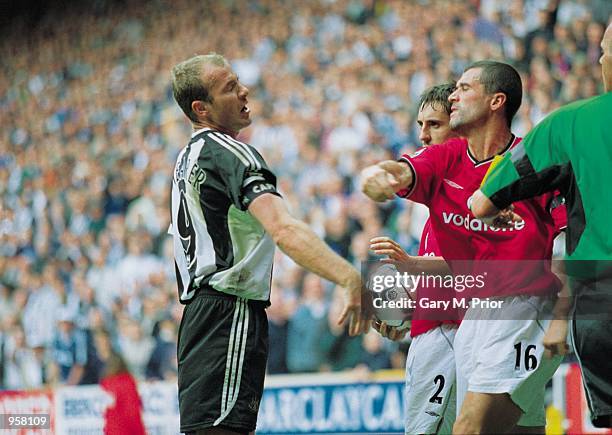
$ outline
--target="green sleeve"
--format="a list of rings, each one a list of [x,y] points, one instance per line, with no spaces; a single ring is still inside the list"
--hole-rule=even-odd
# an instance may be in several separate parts
[[[537,196],[560,188],[566,179],[567,171],[567,166],[564,160],[563,138],[568,137],[566,129],[568,122],[565,110],[560,110],[550,115],[539,124],[525,137],[523,141],[506,154],[500,163],[490,169],[486,181],[481,188],[484,194],[499,208],[505,208],[513,202]]]

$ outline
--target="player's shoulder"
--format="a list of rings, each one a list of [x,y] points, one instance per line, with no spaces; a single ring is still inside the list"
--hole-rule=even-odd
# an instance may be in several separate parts
[[[467,138],[459,137],[454,137],[448,139],[441,144],[432,145],[431,147],[436,147],[436,153],[440,154],[455,158],[455,157],[465,153],[468,146]]]
[[[418,149],[408,157],[414,158],[421,155],[430,156],[441,156],[452,155],[458,153],[467,148],[467,141],[462,138],[452,138],[440,144],[435,144],[427,146],[424,146]]]
[[[578,100],[574,102],[568,104],[560,108],[559,111],[570,111],[581,108],[599,107],[603,106],[611,108],[612,104],[612,92],[608,92],[601,95],[599,95],[585,99]]]
[[[195,137],[191,140],[204,140],[206,148],[210,157],[221,164],[226,163],[231,165],[236,164],[242,165],[254,169],[261,169],[265,164],[262,157],[254,147],[228,134],[216,130],[208,129],[201,133],[198,137]]]
[[[607,121],[609,119],[609,115],[612,110],[612,91],[604,94],[575,102],[573,108],[572,112],[576,117],[580,117],[589,124],[595,120],[601,120],[602,118]]]
[[[587,117],[598,116],[609,113],[612,108],[612,92],[607,92],[606,94],[600,95],[585,99],[578,100],[567,104],[560,107],[554,111],[546,118],[542,121],[543,125],[546,121],[560,126],[570,122],[578,116],[582,115]]]
[[[439,146],[444,146],[447,150],[452,151],[458,150],[461,151],[468,147],[468,142],[466,138],[460,137],[453,137],[448,139],[442,144]]]

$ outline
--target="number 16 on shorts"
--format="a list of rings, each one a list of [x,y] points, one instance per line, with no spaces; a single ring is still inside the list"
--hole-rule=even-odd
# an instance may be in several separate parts
[[[535,370],[538,366],[538,362],[537,357],[534,352],[536,349],[536,345],[532,344],[525,346],[523,351],[523,342],[519,342],[514,345],[515,353],[515,370],[519,370],[523,369],[527,371]]]

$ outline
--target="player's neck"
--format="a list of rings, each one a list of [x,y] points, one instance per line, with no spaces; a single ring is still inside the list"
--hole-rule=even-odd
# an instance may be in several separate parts
[[[234,138],[237,138],[238,133],[217,125],[215,123],[208,121],[198,120],[200,121],[192,121],[192,128],[194,132],[205,128],[209,128],[213,130],[216,130],[229,135]]]
[[[491,123],[473,131],[467,135],[469,149],[474,158],[479,161],[486,160],[502,152],[507,146],[512,137],[512,133],[506,124]]]

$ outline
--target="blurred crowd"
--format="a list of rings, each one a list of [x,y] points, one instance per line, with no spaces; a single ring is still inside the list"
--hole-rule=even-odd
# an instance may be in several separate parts
[[[485,58],[506,60],[517,66],[524,80],[524,100],[512,129],[521,136],[553,109],[571,101],[596,95],[599,85],[599,42],[612,8],[607,0],[474,0],[463,2],[444,0],[229,0],[193,2],[186,0],[127,1],[99,0],[95,2],[74,2],[69,9],[51,5],[37,16],[18,15],[2,31],[0,77],[0,245],[0,379],[2,389],[36,388],[44,385],[98,383],[111,348],[118,352],[138,379],[172,379],[177,375],[176,340],[182,307],[177,300],[171,242],[168,236],[170,175],[177,154],[189,138],[189,125],[170,95],[170,67],[193,54],[215,51],[225,55],[248,87],[253,123],[240,137],[259,149],[277,174],[279,187],[293,214],[305,220],[335,250],[357,266],[372,259],[367,242],[376,235],[392,235],[410,252],[415,254],[426,211],[401,200],[378,206],[359,193],[357,175],[363,166],[415,149],[419,144],[415,120],[419,94],[429,85],[456,80],[469,62]],[[304,272],[279,251],[275,263],[270,318],[270,373],[333,371],[361,367],[364,371],[403,366],[407,343],[390,343],[374,333],[351,339],[344,328],[336,325],[341,295],[331,284]]]

